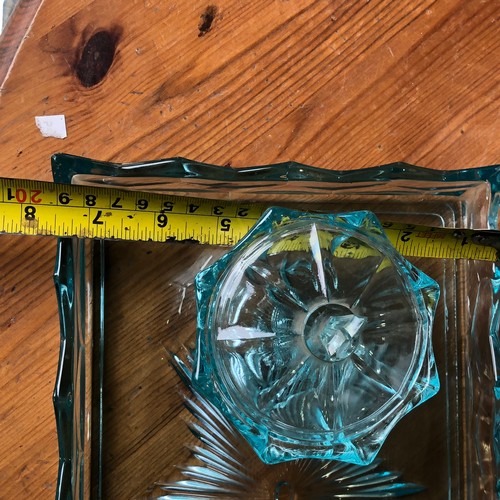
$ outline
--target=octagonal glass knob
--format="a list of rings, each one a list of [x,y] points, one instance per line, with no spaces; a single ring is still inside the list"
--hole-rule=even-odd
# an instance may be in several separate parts
[[[432,323],[439,294],[437,283],[404,259],[392,246],[375,216],[368,212],[337,214],[313,214],[277,208],[269,209],[243,240],[213,265],[199,273],[196,279],[198,315],[198,327],[193,383],[195,388],[214,403],[236,426],[264,462],[272,463],[299,458],[326,458],[367,465],[373,460],[390,431],[405,414],[438,391],[439,383],[431,342]]]

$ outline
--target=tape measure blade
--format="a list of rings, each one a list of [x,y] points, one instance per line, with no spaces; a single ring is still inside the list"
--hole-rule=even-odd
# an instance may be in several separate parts
[[[153,241],[186,240],[215,245],[234,245],[246,234],[267,207],[261,204],[250,204],[245,202],[184,197],[82,185],[65,185],[33,180],[0,178],[0,197],[1,221],[0,232],[31,235],[74,236],[85,238],[102,238]],[[390,241],[400,253],[408,257],[484,259],[490,261],[497,261],[497,250],[500,246],[500,233],[489,231],[463,231],[389,222],[383,222],[384,229]],[[473,241],[478,234],[482,234],[483,245]]]

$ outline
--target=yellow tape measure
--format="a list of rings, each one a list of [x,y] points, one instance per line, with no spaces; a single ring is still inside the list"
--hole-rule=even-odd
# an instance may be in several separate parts
[[[242,202],[210,200],[104,188],[60,184],[38,181],[0,178],[0,232],[14,234],[111,239],[142,241],[192,240],[203,244],[234,245],[244,236],[260,217],[267,205]],[[458,258],[497,261],[497,251],[500,247],[500,232],[492,231],[457,230],[383,222],[387,236],[398,251],[407,257]],[[346,243],[346,256],[362,253],[362,249],[349,248],[349,239]],[[295,242],[294,250],[300,249],[300,242]]]

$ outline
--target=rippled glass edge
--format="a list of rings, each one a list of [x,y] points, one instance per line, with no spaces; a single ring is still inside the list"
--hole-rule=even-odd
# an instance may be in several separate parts
[[[59,451],[59,459],[56,498],[89,498],[93,483],[100,486],[101,480],[93,481],[92,475],[101,478],[102,431],[100,426],[102,410],[102,392],[99,385],[102,380],[102,373],[96,378],[98,387],[93,387],[92,378],[92,359],[88,352],[96,350],[98,354],[97,369],[102,369],[102,345],[93,346],[96,338],[103,342],[103,319],[98,311],[102,309],[104,285],[101,272],[94,273],[93,266],[94,253],[103,247],[99,244],[95,245],[90,241],[74,238],[58,238],[54,278],[60,323],[60,346],[58,366],[53,396]],[[97,325],[93,326],[94,310],[96,308]],[[91,421],[98,421],[90,433]]]
[[[498,228],[498,214],[500,207],[500,164],[471,168],[465,168],[454,170],[437,170],[413,165],[403,162],[397,162],[363,169],[345,170],[328,170],[291,161],[274,164],[241,168],[236,169],[229,166],[220,166],[195,161],[180,157],[169,158],[152,161],[125,163],[106,162],[62,153],[58,153],[52,156],[52,169],[55,182],[70,183],[73,176],[79,174],[90,174],[108,176],[134,177],[139,175],[143,177],[162,176],[177,178],[198,178],[231,182],[240,181],[312,181],[332,183],[384,182],[395,180],[433,181],[437,182],[486,181],[491,185],[492,195],[489,222],[491,228]]]
[[[500,178],[500,165],[450,171],[440,171],[399,163],[351,171],[332,171],[306,166],[293,162],[241,169],[234,169],[195,162],[182,158],[177,158],[141,163],[120,164],[97,161],[65,154],[57,154],[52,157],[53,174],[55,182],[70,183],[74,175],[83,173],[122,177],[159,176],[229,181],[305,181],[309,180],[342,183],[370,182],[383,184],[393,180],[410,180],[443,182],[468,181],[485,181],[490,185],[492,192],[489,215],[489,226],[496,229],[498,225]],[[78,495],[75,485],[79,473],[83,478],[84,462],[79,458],[78,436],[84,429],[79,425],[85,408],[78,407],[68,394],[77,387],[80,379],[76,377],[75,364],[71,357],[71,347],[77,350],[81,347],[77,329],[75,299],[77,299],[75,277],[81,272],[75,252],[60,248],[56,267],[55,280],[61,318],[61,351],[54,398],[60,451],[59,477],[56,498],[86,498],[82,489]],[[498,334],[500,322],[500,309],[498,304],[500,281],[500,272],[495,264],[493,279],[481,284],[481,289],[487,290],[490,307],[489,315],[489,345],[486,354],[482,350],[481,355],[471,367],[466,389],[470,394],[481,393],[484,368],[480,361],[490,362],[489,356],[493,361],[491,377],[495,388],[494,414],[488,430],[484,430],[485,423],[481,421],[482,437],[490,434],[495,456],[495,476],[497,480],[497,491],[500,491],[500,381],[497,374],[500,363],[500,339]],[[471,329],[471,348],[477,351],[479,345],[475,331],[475,318],[479,316],[477,302]],[[59,245],[68,245],[67,240],[62,239]],[[477,458],[481,456],[481,450],[476,449]],[[71,261],[74,266],[72,270],[67,266]],[[478,448],[483,444],[476,442]]]
[[[79,310],[87,305],[82,298],[85,294],[85,272],[83,277],[79,269],[86,269],[85,260],[85,241],[73,239],[60,239],[58,245],[54,278],[58,303],[60,323],[60,353],[55,387],[53,396],[60,453],[57,489],[57,495],[62,496],[71,488],[83,494],[83,485],[84,451],[83,442],[85,438],[84,425],[84,416],[79,411],[85,407],[85,391],[81,385],[85,383],[85,367],[79,367],[79,350],[84,347],[78,339],[85,330],[85,311]]]

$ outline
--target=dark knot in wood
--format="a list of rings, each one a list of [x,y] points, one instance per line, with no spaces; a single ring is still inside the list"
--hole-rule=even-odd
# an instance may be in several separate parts
[[[114,34],[108,31],[100,31],[91,36],[83,48],[81,55],[75,67],[75,74],[84,87],[92,87],[101,82],[109,70],[113,62],[116,50],[117,38]]]

